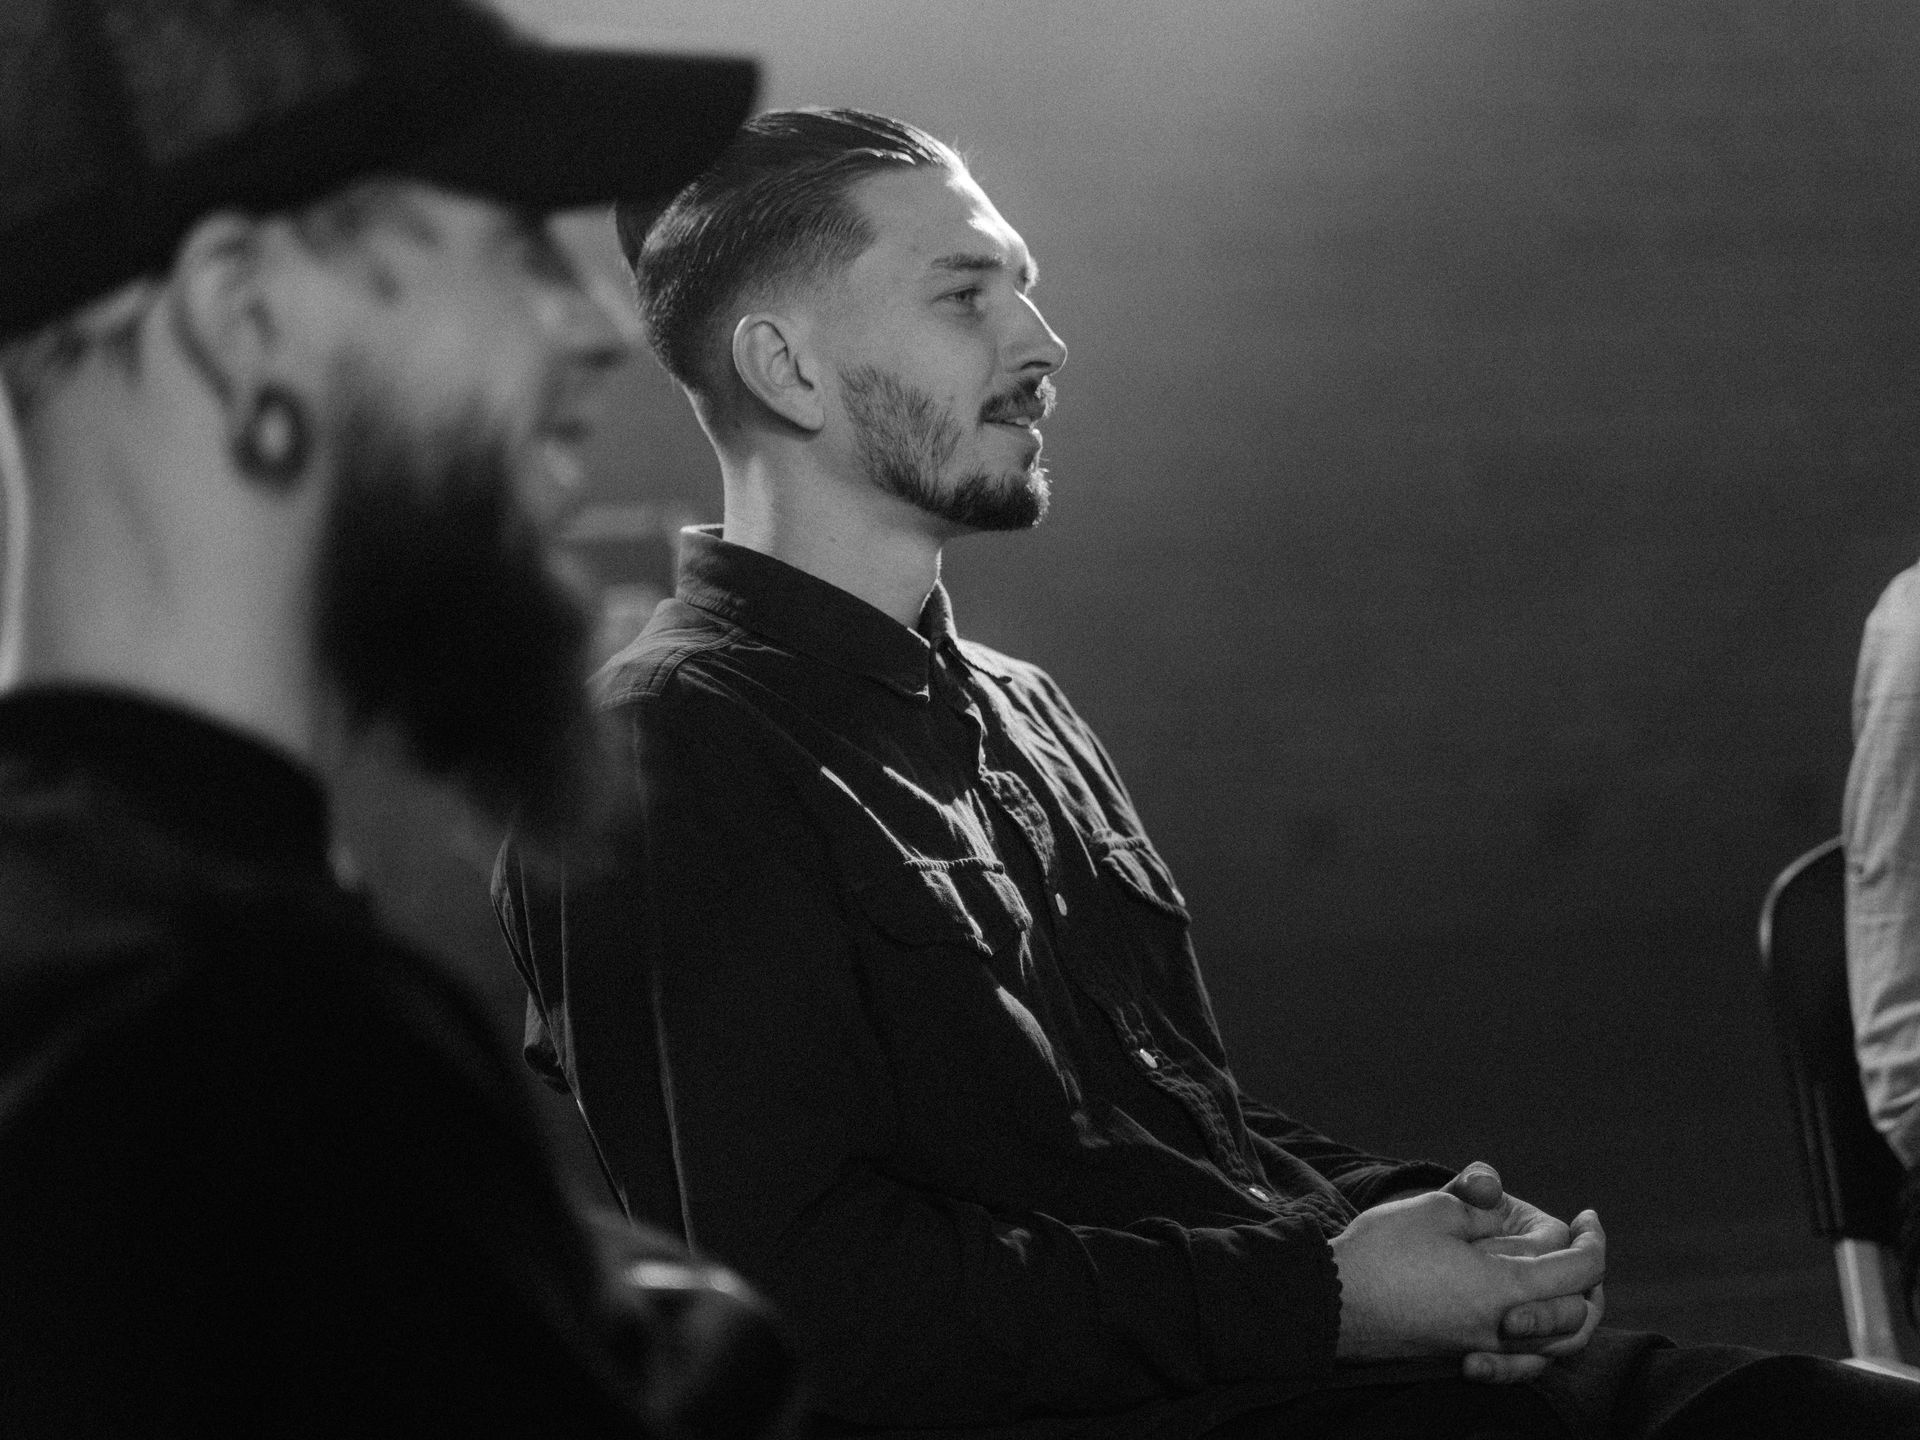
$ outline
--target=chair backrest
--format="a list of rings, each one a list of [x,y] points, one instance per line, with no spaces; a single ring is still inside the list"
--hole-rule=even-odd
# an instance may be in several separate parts
[[[1783,870],[1769,891],[1760,918],[1760,952],[1768,1000],[1789,1085],[1815,1231],[1831,1239],[1852,1238],[1895,1244],[1899,1233],[1897,1197],[1904,1171],[1871,1122],[1860,1083],[1847,988],[1844,852],[1837,837],[1807,852]]]

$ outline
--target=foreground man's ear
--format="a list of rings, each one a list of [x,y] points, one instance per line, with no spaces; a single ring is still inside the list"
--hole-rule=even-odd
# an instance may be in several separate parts
[[[205,217],[184,239],[178,254],[168,316],[176,342],[225,412],[228,449],[240,474],[266,489],[293,490],[306,471],[312,448],[312,428],[305,404],[277,372],[283,326],[265,276],[265,232],[262,222],[228,212]]]
[[[803,349],[796,325],[786,317],[765,311],[744,316],[736,325],[731,342],[732,363],[741,382],[754,397],[781,418],[807,432],[818,432],[825,423],[824,399],[811,356]]]
[[[258,222],[236,213],[224,212],[206,216],[184,237],[177,252],[169,295],[168,318],[176,343],[222,404],[230,407],[242,385],[260,371],[277,329],[261,283],[262,247]]]

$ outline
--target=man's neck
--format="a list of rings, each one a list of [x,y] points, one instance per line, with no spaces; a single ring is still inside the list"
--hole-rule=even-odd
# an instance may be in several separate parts
[[[293,756],[311,762],[318,758],[319,704],[303,635],[291,633],[298,614],[263,597],[255,604],[207,603],[205,597],[154,597],[144,585],[121,586],[95,568],[92,585],[44,583],[49,564],[30,578],[26,647],[17,683],[97,685],[134,691],[178,704],[252,735]],[[280,608],[287,624],[273,625],[262,619],[269,608]],[[61,548],[50,545],[40,561],[57,561]],[[66,573],[78,581],[90,573],[76,565]]]
[[[849,592],[911,629],[917,625],[927,597],[940,577],[942,544],[912,508],[874,490],[867,482],[774,477],[750,465],[728,473],[722,538],[772,557]]]
[[[20,666],[13,683],[96,685],[139,692],[201,712],[310,762],[315,759],[322,720],[310,625],[309,565],[300,541],[306,527],[286,525],[279,500],[254,495],[220,468],[224,458],[214,446],[169,445],[167,432],[139,428],[134,406],[101,403],[88,424],[68,423],[37,451],[28,481],[37,496],[28,530]]]

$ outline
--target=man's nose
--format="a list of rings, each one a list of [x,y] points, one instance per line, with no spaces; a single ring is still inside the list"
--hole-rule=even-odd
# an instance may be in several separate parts
[[[1061,368],[1069,354],[1066,345],[1049,325],[1036,305],[1027,296],[1020,296],[1024,314],[1017,341],[1016,368],[1027,374],[1048,375]]]

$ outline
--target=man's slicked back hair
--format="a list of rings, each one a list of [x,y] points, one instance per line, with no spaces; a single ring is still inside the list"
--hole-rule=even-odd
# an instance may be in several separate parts
[[[875,235],[849,194],[858,180],[883,170],[936,166],[964,174],[964,160],[949,146],[910,124],[860,110],[811,108],[766,112],[748,121],[724,156],[663,209],[623,202],[616,209],[616,225],[651,343],[663,366],[687,389],[710,400],[725,392],[731,359],[731,311],[738,301],[785,284],[815,281],[846,265],[873,243]]]

